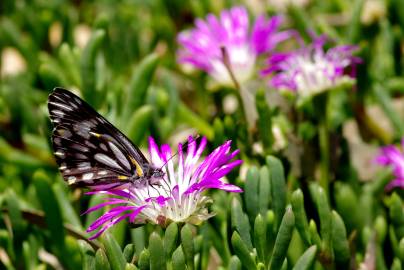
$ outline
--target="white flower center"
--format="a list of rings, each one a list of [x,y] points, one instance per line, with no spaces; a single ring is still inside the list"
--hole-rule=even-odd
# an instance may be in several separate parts
[[[335,64],[329,61],[321,55],[314,55],[313,57],[300,55],[296,57],[294,61],[290,64],[290,68],[288,72],[290,77],[293,78],[296,84],[298,93],[303,96],[308,96],[325,90],[337,84],[342,80],[346,80],[345,76],[337,76],[335,68]]]
[[[241,46],[230,46],[226,47],[226,48],[231,66],[231,69],[236,79],[240,84],[250,79],[253,73],[256,56],[251,50],[248,45],[243,45]],[[222,59],[214,58],[210,61],[212,67],[212,71],[210,73],[213,78],[220,83],[228,85],[233,85],[233,82],[228,71],[223,62]]]
[[[175,222],[183,222],[198,210],[198,204],[202,196],[197,192],[184,195],[186,190],[189,186],[189,182],[192,174],[190,173],[182,175],[174,165],[172,161],[169,161],[166,167],[162,168],[165,174],[164,178],[159,183],[160,185],[147,186],[132,189],[131,193],[137,198],[131,202],[134,205],[143,205],[148,198],[156,198],[161,196],[166,198],[170,197],[163,206],[156,201],[149,202],[147,207],[145,207],[139,215],[139,217],[145,219],[153,221],[154,223],[158,223],[159,217],[164,217]],[[174,196],[174,189],[176,185],[178,188],[178,196]]]

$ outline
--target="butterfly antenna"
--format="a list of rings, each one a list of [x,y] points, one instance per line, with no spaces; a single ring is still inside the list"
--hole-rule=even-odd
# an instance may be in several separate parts
[[[191,141],[189,140],[182,145],[182,148],[188,147],[188,146],[190,142],[198,140],[200,137],[200,135],[196,135],[194,139],[194,137],[192,138],[193,140]],[[175,154],[170,157],[160,168],[160,170],[165,166],[166,166],[169,161],[173,159],[173,158],[179,154],[178,149]]]

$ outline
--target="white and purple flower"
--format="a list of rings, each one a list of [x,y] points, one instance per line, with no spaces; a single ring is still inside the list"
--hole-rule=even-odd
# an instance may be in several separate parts
[[[401,150],[399,147],[392,145],[386,146],[381,148],[381,153],[377,156],[376,161],[380,165],[392,168],[395,178],[385,187],[389,190],[396,187],[404,188],[404,138],[402,138],[401,145]]]
[[[88,209],[85,214],[104,207],[109,208],[106,212],[90,225],[86,232],[96,232],[90,239],[96,238],[113,225],[128,218],[131,223],[143,224],[147,222],[164,226],[171,222],[185,222],[197,224],[214,215],[208,212],[207,204],[211,202],[210,198],[202,193],[205,189],[219,189],[231,192],[242,192],[242,189],[232,184],[224,183],[221,179],[235,167],[241,164],[242,160],[233,160],[239,151],[238,150],[231,152],[231,141],[226,142],[217,148],[200,163],[200,158],[207,142],[206,138],[202,138],[199,144],[190,136],[188,143],[186,155],[183,151],[182,145],[178,144],[178,162],[174,164],[172,151],[169,145],[164,144],[159,149],[153,138],[149,138],[149,150],[152,164],[157,167],[163,167],[164,177],[158,185],[149,185],[139,188],[128,188],[121,190],[93,190],[87,194],[106,194],[105,202]]]
[[[262,71],[262,75],[272,74],[270,83],[275,88],[279,90],[289,90],[295,92],[302,97],[311,96],[346,83],[353,83],[355,75],[355,65],[361,62],[360,58],[353,56],[353,51],[356,50],[356,46],[346,45],[341,45],[325,50],[324,46],[327,40],[325,36],[313,37],[313,42],[308,45],[303,45],[300,49],[293,51],[276,53],[270,56],[268,60],[269,67]],[[346,73],[350,67],[351,73]]]
[[[229,60],[230,69],[239,83],[246,81],[251,78],[254,73],[255,64],[257,56],[272,51],[278,43],[287,39],[295,33],[294,31],[277,32],[282,20],[278,15],[267,20],[263,15],[257,18],[250,33],[249,24],[249,19],[247,11],[244,7],[234,7],[229,10],[222,11],[219,18],[212,14],[206,15],[206,20],[198,19],[195,22],[195,28],[191,30],[181,32],[178,36],[178,43],[183,47],[178,50],[178,62],[185,64],[189,64],[196,68],[208,72],[219,84],[228,85],[233,84],[232,79],[224,63],[222,47],[226,50]]]

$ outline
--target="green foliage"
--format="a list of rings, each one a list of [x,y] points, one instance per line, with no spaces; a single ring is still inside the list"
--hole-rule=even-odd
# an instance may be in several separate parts
[[[404,123],[401,105],[404,94],[404,62],[402,45],[404,38],[404,0],[378,1],[383,6],[372,14],[371,22],[364,22],[369,0],[312,1],[305,7],[291,5],[282,11],[287,19],[285,28],[296,29],[306,41],[311,40],[308,29],[317,34],[326,34],[337,44],[356,44],[362,64],[358,66],[356,81],[348,82],[329,93],[302,100],[289,93],[275,93],[262,76],[253,77],[249,108],[244,108],[241,93],[233,86],[212,86],[212,79],[203,72],[191,71],[176,62],[177,36],[179,31],[189,28],[193,20],[235,5],[241,1],[122,1],[114,3],[108,1],[2,0],[0,6],[0,207],[0,269],[189,269],[345,269],[363,266],[372,269],[401,269],[404,262],[404,214],[402,190],[386,191],[385,187],[392,179],[392,172],[384,169],[374,174],[370,146],[399,143],[404,134]],[[243,160],[242,168],[229,173],[226,180],[243,188],[244,193],[236,194],[210,190],[202,194],[212,198],[213,204],[208,207],[216,215],[197,226],[183,223],[172,223],[163,228],[154,224],[133,228],[124,221],[112,227],[98,239],[90,241],[86,229],[107,210],[100,209],[82,216],[84,210],[104,202],[103,195],[84,196],[83,190],[68,187],[62,178],[54,161],[50,139],[52,131],[46,108],[47,96],[56,85],[75,91],[142,148],[147,148],[147,137],[151,135],[161,143],[173,144],[195,134],[207,137],[209,151],[229,139],[241,153],[236,157]],[[262,13],[277,14],[276,5],[241,2],[247,5],[252,19]],[[229,96],[236,97],[237,103],[233,112],[228,112],[225,103]],[[358,159],[356,143],[369,148]],[[15,63],[23,65],[19,72],[7,72]],[[255,123],[246,123],[246,114],[256,114]],[[353,134],[348,131],[353,123],[359,130]],[[287,43],[279,49],[288,51],[291,44]],[[11,49],[14,61],[7,60]]]

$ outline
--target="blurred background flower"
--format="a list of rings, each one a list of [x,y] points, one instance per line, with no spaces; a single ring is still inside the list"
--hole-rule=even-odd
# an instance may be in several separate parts
[[[233,85],[235,80],[241,84],[250,79],[254,74],[256,68],[255,65],[257,56],[271,51],[275,48],[277,44],[289,38],[293,33],[289,31],[279,31],[282,20],[281,16],[275,16],[269,19],[262,15],[255,20],[251,29],[247,10],[241,6],[222,11],[219,18],[212,14],[208,14],[205,20],[199,19],[195,20],[195,28],[181,32],[177,38],[178,42],[181,46],[177,53],[179,62],[183,64],[189,64],[196,68],[208,72],[219,84],[228,85]],[[227,68],[223,54],[227,54],[229,65]],[[232,78],[230,72],[235,76]]]
[[[273,87],[280,90],[289,90],[294,92],[301,97],[309,97],[330,89],[339,87],[340,85],[354,81],[355,77],[355,70],[356,66],[361,60],[357,57],[353,56],[353,52],[357,47],[349,45],[341,45],[326,49],[324,47],[327,40],[327,36],[313,37],[312,43],[300,46],[302,47],[294,51],[274,53],[269,57],[268,61],[269,67],[261,71],[265,75],[274,75],[270,78],[270,82]]]
[[[181,46],[177,53],[178,62],[206,72],[212,77],[215,84],[223,86],[229,86],[238,89],[238,96],[240,101],[242,114],[250,128],[254,128],[257,117],[257,113],[255,107],[255,97],[256,89],[259,87],[256,81],[251,80],[256,77],[259,64],[258,57],[264,54],[269,54],[274,51],[278,44],[297,34],[294,30],[279,31],[279,29],[283,20],[281,16],[274,16],[268,19],[263,15],[258,16],[254,21],[251,28],[247,9],[241,5],[221,12],[219,18],[212,14],[208,14],[205,20],[200,19],[196,19],[195,24],[195,28],[181,32],[177,38],[178,42]]]
[[[393,145],[386,146],[381,148],[380,153],[377,157],[376,160],[377,163],[383,166],[391,168],[394,175],[394,179],[385,187],[390,190],[396,187],[404,188],[404,137],[401,141],[401,147]]]

